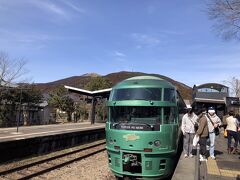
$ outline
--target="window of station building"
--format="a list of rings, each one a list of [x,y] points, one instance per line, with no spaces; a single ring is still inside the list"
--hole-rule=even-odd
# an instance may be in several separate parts
[[[197,92],[205,92],[209,93],[214,92],[220,92],[218,90],[210,88],[202,88],[197,90],[199,91]]]
[[[226,93],[228,93],[228,88],[224,87],[222,87],[221,90],[221,92]]]
[[[163,116],[164,114],[163,120],[163,124],[172,124],[177,123],[177,120],[176,107],[164,107],[163,110],[164,108],[163,112],[164,110]]]
[[[207,88],[202,88],[198,89],[198,92],[207,92],[208,93],[215,92],[219,93],[219,92],[223,93],[227,93],[228,92],[228,88],[224,87],[219,87],[217,88],[211,87]]]
[[[164,91],[164,101],[168,101],[175,102],[175,90],[170,88],[165,88]]]
[[[131,100],[146,100],[161,101],[162,97],[161,95],[162,93],[162,89],[160,88],[127,88],[125,89],[116,89],[113,91],[112,100],[113,101]]]

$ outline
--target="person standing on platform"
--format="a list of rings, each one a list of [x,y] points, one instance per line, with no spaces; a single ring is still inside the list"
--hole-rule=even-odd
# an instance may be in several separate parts
[[[192,152],[193,143],[193,139],[195,134],[195,130],[194,126],[196,122],[197,124],[198,117],[193,111],[191,106],[189,105],[187,105],[187,110],[188,112],[184,115],[182,119],[182,123],[181,128],[184,136],[183,143],[184,143],[183,146],[184,156],[186,159],[189,155],[189,157],[193,157]]]
[[[222,125],[221,125],[224,129],[225,132],[227,125],[226,119],[229,117],[229,114],[225,115],[223,117]],[[224,137],[226,138],[225,134]]]
[[[237,118],[238,126],[238,134],[239,144],[240,146],[240,115],[238,114],[237,113],[235,117]]]
[[[228,153],[234,153],[236,152],[239,139],[238,134],[238,122],[237,118],[234,117],[234,113],[235,112],[231,111],[229,113],[230,116],[226,119],[227,123],[227,127],[226,128],[227,132],[228,144]],[[233,150],[231,147],[231,142],[233,136],[235,142],[234,145]]]
[[[207,161],[206,157],[207,153],[206,148],[207,140],[209,133],[208,128],[208,124],[206,116],[206,109],[203,109],[200,115],[199,116],[199,127],[196,133],[199,137],[200,151],[200,161]]]
[[[208,124],[209,136],[210,146],[209,153],[211,158],[215,160],[216,159],[215,156],[214,152],[215,140],[215,133],[214,129],[219,127],[221,125],[221,121],[219,117],[216,115],[215,110],[213,107],[211,107],[208,109],[207,118]]]

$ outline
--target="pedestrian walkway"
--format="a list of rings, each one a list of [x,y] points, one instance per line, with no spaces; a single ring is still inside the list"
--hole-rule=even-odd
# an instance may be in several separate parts
[[[206,165],[208,180],[240,180],[240,154],[228,154],[227,151],[227,139],[223,137],[223,135],[222,133],[216,138],[215,149],[216,160],[212,160],[211,158],[208,158],[208,162],[207,160]]]

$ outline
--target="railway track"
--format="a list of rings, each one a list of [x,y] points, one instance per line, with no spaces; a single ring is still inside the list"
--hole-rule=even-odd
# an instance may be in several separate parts
[[[101,140],[93,143],[81,146],[78,148],[71,149],[70,151],[65,151],[61,153],[56,154],[49,157],[31,162],[21,165],[13,166],[7,169],[1,170],[0,171],[0,179],[14,179],[23,180],[32,178],[43,174],[59,168],[88,157],[103,151],[105,150],[105,140]]]

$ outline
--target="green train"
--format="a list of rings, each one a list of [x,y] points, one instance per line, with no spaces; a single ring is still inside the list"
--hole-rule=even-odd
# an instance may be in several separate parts
[[[173,171],[175,158],[179,146],[179,142],[182,135],[180,130],[181,116],[183,116],[185,109],[185,104],[175,87],[169,82],[157,77],[149,76],[139,76],[124,80],[112,88],[108,103],[108,119],[106,125],[106,147],[108,154],[109,166],[115,176],[119,178],[128,177],[148,179],[157,179],[169,177]]]

